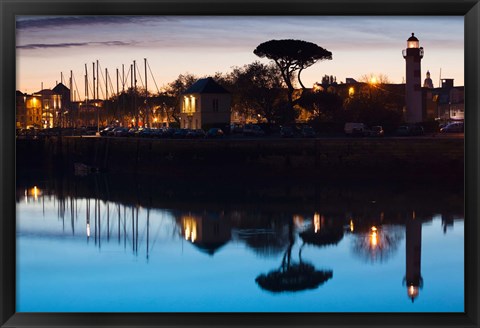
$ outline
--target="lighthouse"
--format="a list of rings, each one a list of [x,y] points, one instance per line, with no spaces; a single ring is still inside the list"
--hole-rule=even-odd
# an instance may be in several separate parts
[[[412,302],[418,297],[420,290],[423,286],[423,279],[421,275],[421,252],[422,222],[416,218],[414,213],[411,218],[408,218],[406,222],[406,274],[404,279],[404,283],[407,288],[407,294]]]
[[[422,47],[419,47],[419,41],[412,32],[411,36],[407,41],[407,49],[404,49],[402,53],[406,63],[406,87],[405,94],[406,108],[405,119],[406,123],[418,123],[423,121],[422,99],[421,80],[421,60],[423,57],[424,52]]]

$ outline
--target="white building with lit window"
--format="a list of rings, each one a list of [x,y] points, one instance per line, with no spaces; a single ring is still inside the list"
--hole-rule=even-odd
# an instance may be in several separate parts
[[[196,82],[182,94],[181,103],[180,121],[181,128],[196,129],[208,129],[212,127],[218,127],[222,128],[230,124],[231,108],[231,96],[229,92],[217,83],[210,77],[201,79]]]

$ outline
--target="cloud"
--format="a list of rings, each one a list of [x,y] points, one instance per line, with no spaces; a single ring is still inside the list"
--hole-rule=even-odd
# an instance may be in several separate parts
[[[137,42],[133,42],[115,41],[105,41],[101,42],[88,42],[89,45],[99,45],[116,46],[130,46],[136,43]]]
[[[68,43],[45,44],[40,43],[38,44],[32,44],[20,45],[15,48],[20,49],[24,49],[29,50],[38,49],[61,48],[65,48],[78,47],[94,45],[117,46],[129,46],[135,43],[132,42],[113,41],[107,41],[103,42],[90,42]]]
[[[84,46],[89,44],[87,43],[61,43],[57,44],[30,44],[18,46],[15,48],[20,49],[29,49],[27,50],[38,49],[57,48],[67,48],[71,47]]]
[[[48,16],[37,18],[39,17],[27,16],[20,16],[16,22],[16,28],[20,30],[33,29],[58,28],[74,26],[80,26],[114,24],[146,23],[151,20],[171,20],[171,18],[163,16],[84,16]]]

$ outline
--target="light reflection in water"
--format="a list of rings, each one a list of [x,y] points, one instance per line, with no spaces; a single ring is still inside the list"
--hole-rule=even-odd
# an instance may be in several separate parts
[[[321,229],[320,214],[316,212],[314,214],[314,232],[316,233]]]
[[[39,196],[42,196],[42,190],[37,187],[38,186],[34,186],[30,188],[26,188],[24,192],[25,199],[25,203],[28,203],[30,199],[33,199],[36,203],[39,199]]]
[[[138,204],[124,204],[99,198],[57,197],[47,201],[47,206],[55,205],[58,220],[49,220],[46,226],[39,226],[32,220],[20,221],[19,232],[29,232],[37,235],[45,234],[62,240],[68,235],[76,236],[76,231],[85,231],[80,237],[94,238],[96,247],[101,251],[103,245],[130,247],[134,256],[143,256],[147,259],[159,249],[154,247],[161,240],[168,239],[186,241],[201,253],[213,256],[221,252],[227,253],[233,249],[224,247],[228,242],[234,247],[241,244],[249,251],[270,259],[279,259],[280,269],[265,268],[258,272],[256,283],[261,290],[273,292],[294,292],[310,289],[321,289],[325,286],[334,285],[338,276],[333,273],[335,265],[330,259],[324,261],[313,251],[317,249],[327,253],[340,245],[350,248],[356,259],[372,264],[387,263],[395,255],[400,253],[400,247],[404,241],[406,259],[404,283],[409,300],[418,299],[424,281],[421,275],[421,228],[423,223],[432,221],[433,214],[421,215],[414,210],[403,212],[394,212],[383,209],[362,212],[340,208],[337,212],[323,210],[321,206],[302,211],[285,209],[266,211],[262,208],[246,209],[241,207],[217,208],[213,210],[197,209],[157,209]],[[37,186],[24,189],[25,205],[36,206],[27,200],[33,199],[35,203],[44,198],[44,191]],[[70,217],[71,229],[64,223]],[[291,251],[298,247],[298,255]],[[453,226],[453,219],[447,222]],[[153,218],[149,217],[152,210]]]
[[[190,240],[193,244],[196,240],[197,236],[197,221],[191,216],[183,216],[182,221],[183,227],[185,240]]]
[[[371,247],[375,249],[378,243],[377,229],[376,227],[372,227],[371,230],[372,231],[370,236],[371,238]]]

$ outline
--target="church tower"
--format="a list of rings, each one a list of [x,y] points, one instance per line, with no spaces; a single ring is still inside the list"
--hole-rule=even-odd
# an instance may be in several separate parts
[[[428,71],[427,71],[425,80],[424,81],[423,87],[426,88],[432,89],[434,88],[433,83],[433,82],[430,76],[430,72]]]

